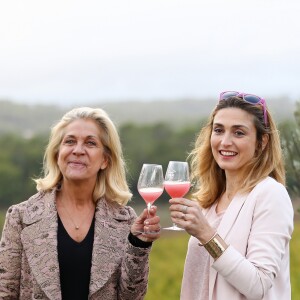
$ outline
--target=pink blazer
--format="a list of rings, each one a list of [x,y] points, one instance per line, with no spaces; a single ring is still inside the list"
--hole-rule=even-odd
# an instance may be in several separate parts
[[[209,300],[241,300],[245,299],[284,300],[291,300],[289,258],[289,243],[292,234],[294,213],[290,198],[284,186],[269,177],[262,181],[248,194],[235,196],[223,216],[217,230],[229,246],[221,256],[215,261],[210,257],[209,290]],[[186,276],[193,276],[189,267],[195,268],[193,261],[198,252],[192,251],[186,256],[189,263],[185,269]],[[192,288],[192,283],[184,277],[185,289]]]
[[[23,300],[36,299],[42,299],[61,300],[61,296],[57,247],[57,212],[55,204],[55,189],[50,193],[38,193],[25,202],[13,206],[8,210],[0,244],[0,299],[19,299]],[[132,208],[119,206],[100,198],[97,204],[95,218],[95,232],[93,250],[89,299],[100,299],[104,300],[121,299],[143,299],[147,289],[149,248],[145,249],[133,247],[128,241],[129,228],[136,216]]]

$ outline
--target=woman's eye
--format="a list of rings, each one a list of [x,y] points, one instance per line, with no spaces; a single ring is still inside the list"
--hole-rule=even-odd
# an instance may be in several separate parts
[[[222,132],[222,129],[220,128],[214,128],[214,132],[218,134]]]
[[[235,135],[240,136],[244,136],[245,135],[244,132],[240,131],[236,131],[235,134]]]
[[[96,142],[92,141],[88,141],[85,143],[89,146],[97,146]]]
[[[68,139],[64,141],[64,145],[65,144],[71,145],[75,143],[75,140],[69,139]]]

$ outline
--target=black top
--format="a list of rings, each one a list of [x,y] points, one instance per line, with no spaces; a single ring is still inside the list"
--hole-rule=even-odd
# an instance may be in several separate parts
[[[58,215],[58,257],[60,273],[60,279],[62,298],[64,300],[83,300],[88,299],[91,268],[93,243],[94,239],[94,232],[95,218],[94,218],[87,234],[83,241],[77,242],[71,238],[65,229]]]

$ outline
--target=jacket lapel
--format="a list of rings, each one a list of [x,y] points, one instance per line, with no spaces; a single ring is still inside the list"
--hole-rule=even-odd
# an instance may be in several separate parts
[[[24,246],[24,250],[32,273],[37,283],[48,298],[52,300],[61,300],[61,294],[59,274],[59,267],[57,249],[57,212],[55,204],[55,195],[56,191],[55,189],[50,193],[40,193],[37,198],[28,207],[23,219],[25,227],[22,232],[21,237]],[[95,215],[95,228],[92,258],[92,263],[90,287],[90,295],[102,288],[116,270],[121,267],[121,262],[124,256],[130,226],[132,217],[128,212],[126,208],[114,203],[107,202],[105,199],[100,199],[97,204]]]
[[[226,238],[231,229],[234,225],[245,202],[247,197],[247,195],[236,195],[232,200],[226,211],[223,216],[219,226],[217,230],[220,236],[226,241]],[[212,268],[210,269],[209,284],[209,299],[212,299],[212,296],[215,283],[217,275],[217,272]],[[211,256],[210,259],[210,264],[212,265],[214,260]]]
[[[130,226],[131,218],[126,208],[114,203],[107,202],[103,197],[97,202],[95,217],[95,228],[93,249],[92,258],[92,264],[90,286],[90,296],[99,290],[100,290],[111,277],[114,272],[120,272],[121,264],[123,258],[125,254],[125,248]]]
[[[58,257],[57,252],[57,211],[55,205],[55,194],[56,190],[54,189],[51,193],[39,194],[40,199],[38,199],[29,206],[24,216],[24,223],[26,227],[23,229],[21,237],[27,259],[34,277],[41,289],[45,293],[49,299],[58,300],[62,299],[61,298]]]
[[[218,232],[223,239],[227,239],[226,238],[231,229],[234,225],[245,202],[247,197],[247,195],[236,195],[232,200],[225,213],[218,228]]]

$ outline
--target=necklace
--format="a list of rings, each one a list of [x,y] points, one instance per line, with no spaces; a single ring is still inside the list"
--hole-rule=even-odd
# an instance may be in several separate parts
[[[79,230],[82,225],[89,215],[91,211],[88,211],[88,212],[85,216],[82,221],[79,225],[76,224],[71,216],[71,215],[65,206],[62,200],[61,202],[62,206],[66,212],[74,226],[75,230]]]

